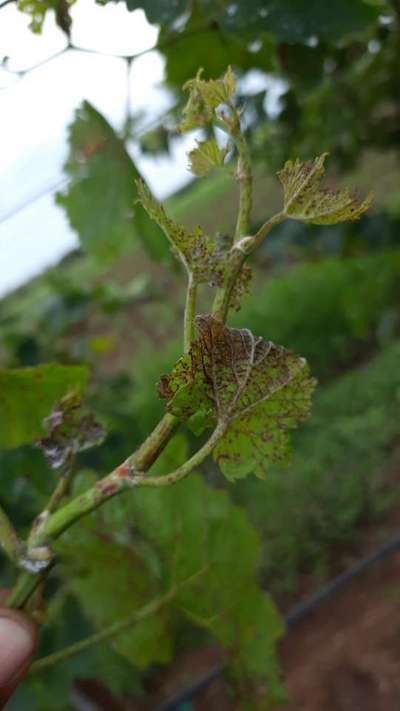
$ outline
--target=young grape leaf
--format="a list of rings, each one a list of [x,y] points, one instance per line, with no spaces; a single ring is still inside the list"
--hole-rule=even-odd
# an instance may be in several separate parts
[[[140,201],[150,217],[162,228],[170,243],[173,251],[179,258],[188,273],[192,273],[197,282],[215,282],[219,285],[222,279],[222,260],[217,247],[217,243],[210,237],[204,234],[201,228],[197,227],[193,231],[189,231],[167,215],[163,206],[155,200],[144,181],[136,181]]]
[[[200,70],[195,78],[190,80],[184,84],[183,89],[189,91],[189,98],[187,103],[183,110],[184,120],[179,124],[178,128],[181,132],[185,132],[200,127],[204,126],[212,120],[215,110],[220,104],[230,102],[234,95],[236,86],[234,75],[230,66],[228,68],[223,77],[215,80],[205,80],[201,79],[202,70]]]
[[[310,377],[306,361],[283,348],[254,335],[247,329],[230,329],[211,315],[196,317],[200,337],[192,343],[190,351],[177,362],[171,374],[161,378],[159,386],[160,396],[167,400],[167,409],[181,419],[188,419],[199,411],[207,415],[208,426],[214,426],[217,422],[226,424],[226,432],[214,448],[213,455],[225,476],[233,480],[252,472],[263,477],[269,461],[284,460],[288,453],[288,431],[309,414],[311,393],[315,385],[314,379]]]
[[[18,0],[18,10],[28,14],[31,19],[29,26],[33,33],[41,33],[44,22],[48,14],[54,13],[54,18],[58,26],[63,30],[69,38],[72,20],[70,13],[71,6],[74,4],[75,0]]]
[[[357,220],[369,207],[373,197],[371,192],[363,201],[345,189],[337,191],[320,187],[321,179],[325,172],[324,163],[328,153],[324,153],[312,161],[300,162],[297,158],[295,162],[287,161],[284,167],[278,174],[279,179],[283,187],[284,195],[284,213],[291,218],[314,224],[335,224],[339,222]]]
[[[226,258],[230,245],[230,240],[221,240],[218,234],[215,238],[205,235],[200,227],[190,231],[167,215],[163,206],[154,198],[144,181],[138,180],[137,187],[140,201],[151,219],[155,221],[163,230],[169,241],[173,252],[182,263],[187,273],[191,273],[197,283],[207,283],[211,287],[221,287],[224,281],[226,265]],[[253,275],[253,271],[248,265],[244,264],[239,274],[235,285],[232,291],[229,306],[235,310],[239,310],[242,297],[248,292]]]
[[[76,112],[74,119],[68,130],[69,154],[64,167],[70,181],[64,191],[57,194],[56,202],[64,208],[71,226],[78,234],[82,248],[101,262],[108,263],[120,255],[135,248],[140,243],[154,259],[163,259],[167,253],[165,243],[159,230],[148,218],[141,205],[134,205],[137,196],[135,182],[140,176],[135,164],[127,151],[124,143],[108,122],[90,103],[85,101]]]
[[[63,398],[55,405],[50,415],[45,419],[43,424],[48,432],[48,436],[38,440],[38,446],[42,449],[49,466],[55,470],[65,465],[72,455],[98,445],[104,440],[105,430],[96,420],[92,414],[85,414],[82,409],[81,399],[75,392]]]
[[[199,177],[204,177],[214,168],[224,166],[224,161],[229,150],[229,147],[220,148],[214,138],[201,142],[197,141],[197,147],[192,150],[188,153],[189,161],[189,167],[192,173]]]
[[[12,448],[35,441],[44,434],[45,430],[43,424],[44,418],[48,416],[52,409],[55,402],[71,391],[81,393],[85,387],[88,379],[88,369],[83,366],[64,366],[56,364],[46,364],[35,367],[12,369],[0,369],[0,391],[1,395],[0,418],[0,446],[7,448]]]

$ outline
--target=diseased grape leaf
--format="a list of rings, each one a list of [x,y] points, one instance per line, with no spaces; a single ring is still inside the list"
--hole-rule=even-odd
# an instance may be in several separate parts
[[[213,168],[222,167],[229,150],[228,146],[220,148],[214,138],[201,142],[197,141],[197,147],[192,150],[188,153],[189,161],[189,168],[194,175],[201,177],[208,175]]]
[[[196,283],[207,283],[211,287],[219,287],[223,285],[225,273],[227,253],[230,245],[230,241],[221,240],[218,235],[214,238],[204,234],[200,226],[191,231],[168,216],[162,204],[155,200],[144,181],[138,180],[137,185],[139,199],[151,219],[159,225],[167,237],[173,253],[180,260],[188,274],[192,275]],[[253,273],[252,268],[244,264],[238,276],[230,298],[230,307],[238,311],[242,297],[248,292]]]
[[[96,420],[92,414],[83,411],[81,398],[76,393],[72,393],[56,403],[50,415],[44,420],[43,424],[48,433],[46,437],[40,439],[37,444],[42,450],[50,467],[54,469],[58,469],[66,464],[72,455],[98,445],[104,440],[105,430]]]
[[[149,217],[159,225],[169,240],[172,250],[180,260],[188,273],[192,273],[197,282],[215,281],[218,285],[221,283],[223,262],[219,253],[215,240],[204,234],[201,228],[197,227],[191,232],[167,215],[163,206],[154,199],[144,181],[140,180],[137,184],[139,198]]]
[[[363,201],[346,190],[334,190],[320,187],[321,179],[325,172],[324,163],[328,153],[324,153],[312,161],[300,162],[297,158],[295,162],[287,161],[284,167],[278,174],[279,179],[283,187],[284,195],[284,212],[287,217],[313,224],[335,224],[339,222],[357,220],[369,207],[373,197],[371,192]]]
[[[213,455],[225,476],[230,479],[242,477],[252,472],[259,476],[264,476],[269,462],[285,460],[288,453],[288,431],[308,416],[310,408],[310,397],[316,383],[310,376],[306,361],[283,348],[254,335],[247,329],[230,329],[211,315],[196,318],[200,337],[192,343],[190,351],[178,360],[171,374],[160,379],[159,395],[166,400],[168,410],[181,419],[188,419],[200,411],[210,426],[224,422],[228,427],[214,449]]]
[[[7,448],[18,447],[23,444],[34,442],[45,433],[44,420],[50,413],[55,403],[72,390],[78,394],[84,390],[88,379],[88,369],[84,366],[64,366],[56,364],[46,364],[35,367],[12,369],[0,369],[0,446]]]
[[[64,208],[71,226],[78,233],[82,248],[102,262],[108,263],[118,256],[132,249],[139,244],[145,248],[153,258],[162,259],[167,253],[165,241],[156,225],[150,221],[141,205],[135,203],[137,196],[135,182],[140,175],[123,142],[103,116],[89,103],[85,101],[77,111],[73,122],[69,128],[69,156],[64,167],[70,181],[64,192],[57,194],[56,202]]]

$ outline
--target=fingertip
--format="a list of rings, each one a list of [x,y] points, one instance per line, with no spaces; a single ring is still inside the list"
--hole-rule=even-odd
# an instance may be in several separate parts
[[[34,653],[36,644],[36,632],[35,627],[31,621],[24,614],[14,610],[0,610],[0,689],[5,687],[11,684],[21,676],[27,668]]]

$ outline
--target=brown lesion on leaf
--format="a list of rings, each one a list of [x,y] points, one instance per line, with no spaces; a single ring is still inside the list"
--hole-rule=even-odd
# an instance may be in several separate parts
[[[372,201],[372,193],[369,193],[364,200],[356,194],[347,190],[335,190],[331,188],[321,187],[321,180],[325,172],[324,163],[328,153],[324,153],[313,160],[302,162],[298,160],[294,161],[287,161],[284,167],[278,174],[279,179],[283,187],[284,195],[284,211],[287,217],[315,224],[335,224],[345,221],[352,221],[360,218],[370,206]]]
[[[225,425],[225,433],[215,447],[214,454],[223,471],[234,479],[231,469],[244,467],[247,457],[252,467],[252,460],[260,475],[265,469],[266,462],[285,459],[287,451],[287,431],[308,415],[310,407],[310,396],[316,382],[310,377],[305,360],[296,356],[284,348],[254,335],[247,329],[230,329],[211,314],[195,317],[200,337],[193,342],[189,352],[178,361],[172,373],[162,378],[159,389],[160,395],[168,401],[168,409],[181,419],[186,419],[198,411],[206,412],[209,426],[213,426],[217,422]],[[248,444],[243,448],[240,444],[244,437]]]
[[[105,431],[101,424],[97,422],[93,415],[84,411],[80,397],[76,392],[72,392],[56,403],[49,416],[45,419],[43,424],[49,434],[38,441],[37,445],[43,452],[50,467],[54,469],[69,468],[75,454],[79,452],[101,444],[105,436]]]

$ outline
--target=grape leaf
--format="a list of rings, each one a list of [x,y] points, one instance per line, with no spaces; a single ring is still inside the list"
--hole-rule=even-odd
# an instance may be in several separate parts
[[[198,15],[200,10],[210,25],[224,31],[223,37],[225,41],[233,37],[242,40],[244,54],[245,44],[252,40],[259,38],[261,33],[269,33],[280,42],[305,42],[313,35],[328,41],[336,41],[349,34],[362,31],[378,19],[380,11],[379,2],[375,3],[364,0],[331,0],[328,4],[317,0],[240,0],[218,0],[200,0],[194,4],[186,0],[174,0],[168,3],[157,0],[146,2],[142,0],[126,0],[128,9],[133,10],[142,6],[150,23],[158,24],[170,35],[177,28],[186,30],[191,24],[192,15]]]
[[[227,662],[240,688],[241,682],[246,682],[246,689],[261,686],[268,701],[275,701],[274,693],[281,689],[275,649],[277,641],[283,633],[283,625],[270,597],[258,589],[257,576],[261,547],[257,533],[248,522],[244,511],[231,503],[228,492],[216,491],[207,485],[200,476],[195,474],[173,487],[157,488],[151,491],[138,488],[134,495],[116,499],[72,528],[55,544],[57,552],[62,554],[61,573],[72,593],[76,596],[88,618],[100,629],[124,617],[153,598],[176,587],[176,595],[158,612],[114,638],[111,643],[115,650],[140,667],[169,660],[176,635],[182,627],[182,620],[203,628],[228,651]],[[180,464],[188,458],[187,439],[181,433],[175,435],[152,468],[149,476],[160,474]],[[86,488],[88,482],[76,481],[75,495]],[[116,537],[111,538],[110,531],[117,531]]]
[[[50,468],[57,469],[65,465],[75,453],[86,450],[101,443],[105,435],[105,430],[96,420],[91,413],[85,414],[82,407],[81,399],[76,393],[72,393],[56,403],[50,415],[44,420],[43,424],[49,435],[39,440],[38,446],[42,449]]]
[[[72,228],[78,233],[82,247],[101,262],[108,263],[118,256],[140,244],[155,258],[162,259],[167,253],[165,243],[159,230],[148,218],[141,205],[134,206],[137,195],[134,182],[141,176],[127,151],[124,144],[104,117],[89,103],[85,101],[77,111],[74,120],[69,129],[69,156],[64,167],[70,181],[65,191],[57,194],[56,200],[65,210]]]
[[[146,3],[142,0],[126,0],[127,10],[132,11],[141,8],[144,10],[147,18],[150,23],[161,24],[172,28],[177,19],[187,11],[188,0],[170,0],[166,3],[165,0],[146,0]]]
[[[46,364],[41,366],[15,369],[0,369],[0,391],[1,395],[0,418],[0,446],[7,448],[12,448],[35,441],[45,433],[43,421],[50,413],[56,401],[60,399],[71,391],[81,393],[86,385],[88,377],[88,369],[83,366],[65,366],[54,364]]]
[[[205,80],[201,79],[202,70],[199,70],[196,77],[187,81],[184,85],[183,89],[189,91],[189,98],[187,103],[183,110],[184,120],[179,124],[178,128],[181,132],[185,132],[200,127],[204,126],[212,120],[215,110],[220,104],[230,102],[233,98],[236,87],[235,78],[230,66],[222,77],[218,79]]]
[[[211,20],[213,8],[206,7],[197,2],[191,4],[186,25],[173,33],[163,24],[160,29],[159,44],[163,47],[162,51],[166,62],[165,69],[167,83],[176,89],[180,89],[184,83],[196,75],[199,67],[204,67],[205,75],[213,77],[218,77],[224,73],[228,63],[238,68],[241,72],[245,72],[255,67],[260,67],[264,72],[273,71],[275,67],[274,54],[274,43],[272,38],[264,33],[260,33],[258,27],[255,38],[260,46],[257,52],[253,51],[248,37],[244,37],[242,32],[221,31],[218,13],[216,12],[216,23]],[[203,51],[206,45],[207,51]]]
[[[283,633],[282,623],[270,597],[258,588],[257,573],[261,551],[258,535],[249,523],[243,510],[232,504],[227,493],[210,488],[199,475],[194,474],[174,487],[157,488],[152,491],[138,489],[135,496],[125,501],[138,528],[148,541],[153,543],[162,556],[164,576],[178,584],[199,571],[204,570],[194,581],[178,590],[173,606],[194,625],[204,627],[228,652],[228,667],[237,682],[247,682],[247,689],[255,693],[255,686],[263,686],[264,701],[277,701],[274,694],[280,690],[278,667],[275,650],[277,641]],[[184,460],[186,454],[181,452],[181,435],[173,439],[150,473],[160,474]],[[180,457],[178,462],[171,462],[171,451],[178,445]]]
[[[167,215],[163,206],[155,200],[144,182],[141,180],[137,182],[137,187],[140,201],[150,217],[161,227],[168,239],[173,251],[178,257],[188,272],[193,274],[197,281],[203,282],[216,280],[219,285],[222,278],[222,260],[220,260],[216,242],[210,237],[204,234],[201,228],[197,227],[193,231],[189,231]]]
[[[181,419],[188,419],[199,411],[207,414],[209,427],[219,422],[227,425],[226,432],[214,448],[213,455],[225,476],[231,480],[245,476],[252,471],[259,476],[263,476],[269,461],[285,460],[288,453],[288,431],[309,414],[311,393],[315,385],[305,360],[294,355],[282,347],[254,336],[249,330],[230,329],[211,315],[196,318],[200,337],[192,343],[189,353],[179,359],[170,375],[160,378],[159,395],[167,401],[167,409]]]
[[[217,234],[215,238],[205,235],[199,226],[190,231],[167,215],[162,204],[158,203],[148,189],[144,181],[138,180],[137,185],[139,199],[151,219],[159,225],[169,240],[172,250],[183,265],[186,271],[194,277],[196,283],[207,283],[211,287],[218,287],[223,285],[226,265],[226,257],[231,242],[220,239]],[[236,310],[240,308],[241,299],[248,291],[253,274],[252,268],[244,264],[239,274],[230,298],[230,307]]]
[[[55,16],[55,20],[58,26],[69,36],[71,27],[72,20],[70,14],[71,7],[76,0],[18,0],[18,10],[31,16],[30,29],[35,33],[41,33],[44,21],[49,11],[53,11]]]
[[[190,151],[188,155],[189,159],[189,166],[192,173],[199,177],[204,177],[214,168],[223,166],[226,157],[229,150],[228,146],[220,148],[214,138],[201,142],[197,141],[197,147]]]
[[[284,167],[278,174],[284,193],[284,213],[290,218],[314,224],[335,224],[339,222],[357,220],[369,207],[372,200],[372,193],[369,193],[365,199],[361,200],[346,190],[336,191],[320,187],[321,179],[324,174],[324,163],[327,153],[323,154],[311,161],[301,162],[297,159],[295,162],[287,161]]]
[[[88,517],[56,543],[56,550],[63,555],[61,574],[68,583],[68,588],[79,601],[87,617],[100,630],[109,625],[131,615],[134,610],[140,608],[158,594],[157,582],[153,581],[145,563],[136,552],[134,546],[125,546],[114,540],[99,526],[94,517]],[[172,640],[165,622],[163,609],[160,612],[142,620],[113,638],[112,645],[117,652],[139,667],[144,668],[152,662],[166,662],[170,660]]]
[[[372,22],[376,21],[379,14],[378,4],[374,7],[372,3],[361,0],[332,0],[328,3],[317,0],[261,0],[238,0],[233,4],[228,0],[216,6],[213,0],[202,0],[225,30],[249,37],[254,33],[267,32],[272,34],[278,41],[291,43],[298,42],[304,42],[313,35],[329,41],[336,41],[351,33],[364,30]]]

